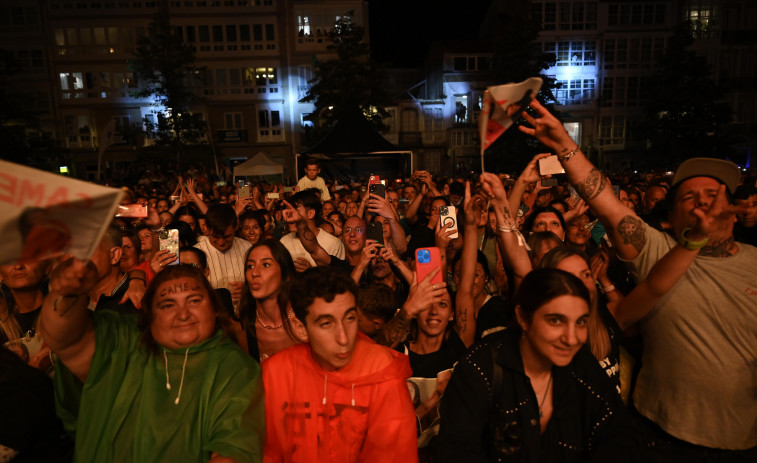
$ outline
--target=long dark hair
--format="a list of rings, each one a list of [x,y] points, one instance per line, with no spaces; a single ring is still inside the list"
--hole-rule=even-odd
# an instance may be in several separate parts
[[[532,271],[523,279],[514,300],[516,306],[520,307],[522,316],[530,323],[534,314],[541,306],[558,297],[566,295],[576,296],[586,301],[587,305],[591,307],[591,300],[588,291],[580,279],[565,271],[554,268],[541,268]]]
[[[221,329],[233,342],[238,342],[232,327],[232,319],[228,316],[222,303],[206,277],[197,267],[187,264],[167,266],[152,279],[146,290],[142,300],[142,308],[139,315],[138,326],[142,333],[141,344],[148,354],[158,354],[160,348],[152,335],[151,328],[154,310],[153,304],[158,287],[168,281],[185,277],[194,279],[205,291],[216,316],[216,330]]]
[[[595,296],[590,303],[590,315],[587,323],[588,327],[589,344],[593,355],[599,360],[605,358],[611,352],[611,341],[606,327],[598,310],[599,298],[595,291]],[[553,249],[545,255],[540,263],[540,268],[556,268],[561,262],[567,258],[576,256],[582,259],[590,269],[590,264],[589,259],[584,252],[563,245]]]
[[[285,284],[296,274],[296,270],[289,252],[280,241],[268,238],[260,240],[247,251],[243,263],[245,267],[250,254],[255,249],[262,247],[268,248],[273,258],[278,264],[281,270],[282,290],[277,297],[277,301],[283,321],[287,319],[287,313],[288,299],[283,289]],[[249,283],[247,280],[245,271],[245,281],[239,305],[239,316],[244,329],[248,332],[254,333],[254,322],[256,317],[257,301],[252,297]],[[289,326],[286,323],[288,331]]]

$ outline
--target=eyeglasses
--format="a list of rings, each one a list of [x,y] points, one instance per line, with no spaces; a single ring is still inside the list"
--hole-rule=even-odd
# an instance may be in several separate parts
[[[349,234],[353,232],[353,230],[356,234],[361,235],[365,232],[365,227],[347,227],[342,229],[344,234]]]

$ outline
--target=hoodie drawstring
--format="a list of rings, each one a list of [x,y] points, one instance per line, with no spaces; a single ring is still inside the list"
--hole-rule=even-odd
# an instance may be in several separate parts
[[[322,405],[326,405],[326,401],[327,385],[327,379],[328,375],[326,374],[325,373],[324,384],[324,389],[323,394]]]
[[[182,377],[181,375],[180,385],[177,397],[174,402],[176,406],[180,403],[180,399],[183,387],[183,381],[184,383],[186,365],[188,357],[189,347],[185,352],[185,356],[182,368]],[[171,388],[168,370],[168,364],[167,355],[164,349],[163,353],[164,357],[166,370],[166,389],[170,390]],[[324,404],[325,402],[325,396],[324,398]]]
[[[355,401],[354,390],[355,384],[353,383],[351,388],[352,392],[352,397],[351,404],[354,408],[355,406]]]

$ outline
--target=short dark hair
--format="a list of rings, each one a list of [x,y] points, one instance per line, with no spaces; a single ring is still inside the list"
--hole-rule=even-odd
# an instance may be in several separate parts
[[[235,211],[233,207],[227,204],[220,203],[210,207],[207,211],[205,217],[208,230],[216,232],[225,232],[229,227],[236,228],[238,224],[238,219]]]
[[[320,199],[321,195],[321,191],[316,188],[311,188],[299,192],[293,195],[290,200],[290,204],[296,208],[299,204],[308,209],[314,210],[317,217],[321,214],[322,203]]]
[[[122,247],[123,244],[121,232],[120,228],[114,222],[108,225],[101,241],[106,239],[109,245],[108,248],[117,247]]]
[[[320,167],[320,165],[319,161],[315,158],[308,158],[305,163],[305,166],[309,166],[314,165],[318,167]]]
[[[370,284],[363,287],[359,288],[357,296],[357,306],[360,311],[368,317],[372,319],[378,318],[385,322],[391,320],[394,315],[397,308],[395,294],[393,290],[384,284]]]
[[[326,267],[315,267],[307,270],[292,278],[288,286],[288,292],[291,306],[295,316],[304,324],[310,307],[317,298],[321,298],[328,302],[332,302],[338,294],[351,293],[354,297],[358,293],[356,285],[348,273]]]
[[[193,246],[187,247],[180,247],[180,252],[188,252],[194,254],[197,258],[199,262],[201,270],[207,269],[207,256],[205,252],[198,248]]]
[[[580,279],[565,271],[554,268],[539,268],[528,273],[521,283],[514,300],[515,306],[520,306],[522,315],[530,322],[534,314],[541,306],[558,297],[568,295],[580,297],[591,307],[591,301],[588,291]]]
[[[556,209],[550,206],[543,206],[535,209],[525,222],[524,226],[524,230],[531,232],[537,216],[544,213],[552,213],[556,215],[561,224],[563,230],[566,230],[566,224],[562,213]]]

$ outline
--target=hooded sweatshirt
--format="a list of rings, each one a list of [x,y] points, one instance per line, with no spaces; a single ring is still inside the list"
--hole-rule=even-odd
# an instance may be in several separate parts
[[[263,380],[265,389],[266,439],[264,458],[265,463],[284,462],[300,463],[321,462],[338,463],[359,462],[417,462],[416,420],[406,381],[412,373],[406,356],[374,343],[359,334],[350,364],[338,370],[329,372],[321,368],[312,357],[309,344],[300,344],[279,352],[264,363]]]
[[[148,355],[140,345],[141,333],[137,327],[135,318],[108,311],[94,312],[95,332],[95,351],[87,379],[83,385],[60,361],[56,362],[55,387],[57,410],[68,432],[75,435],[75,449],[74,462],[207,462],[213,452],[244,462],[260,462],[263,439],[263,400],[259,365],[219,331],[202,343],[186,348],[171,350],[160,348],[159,353]]]

